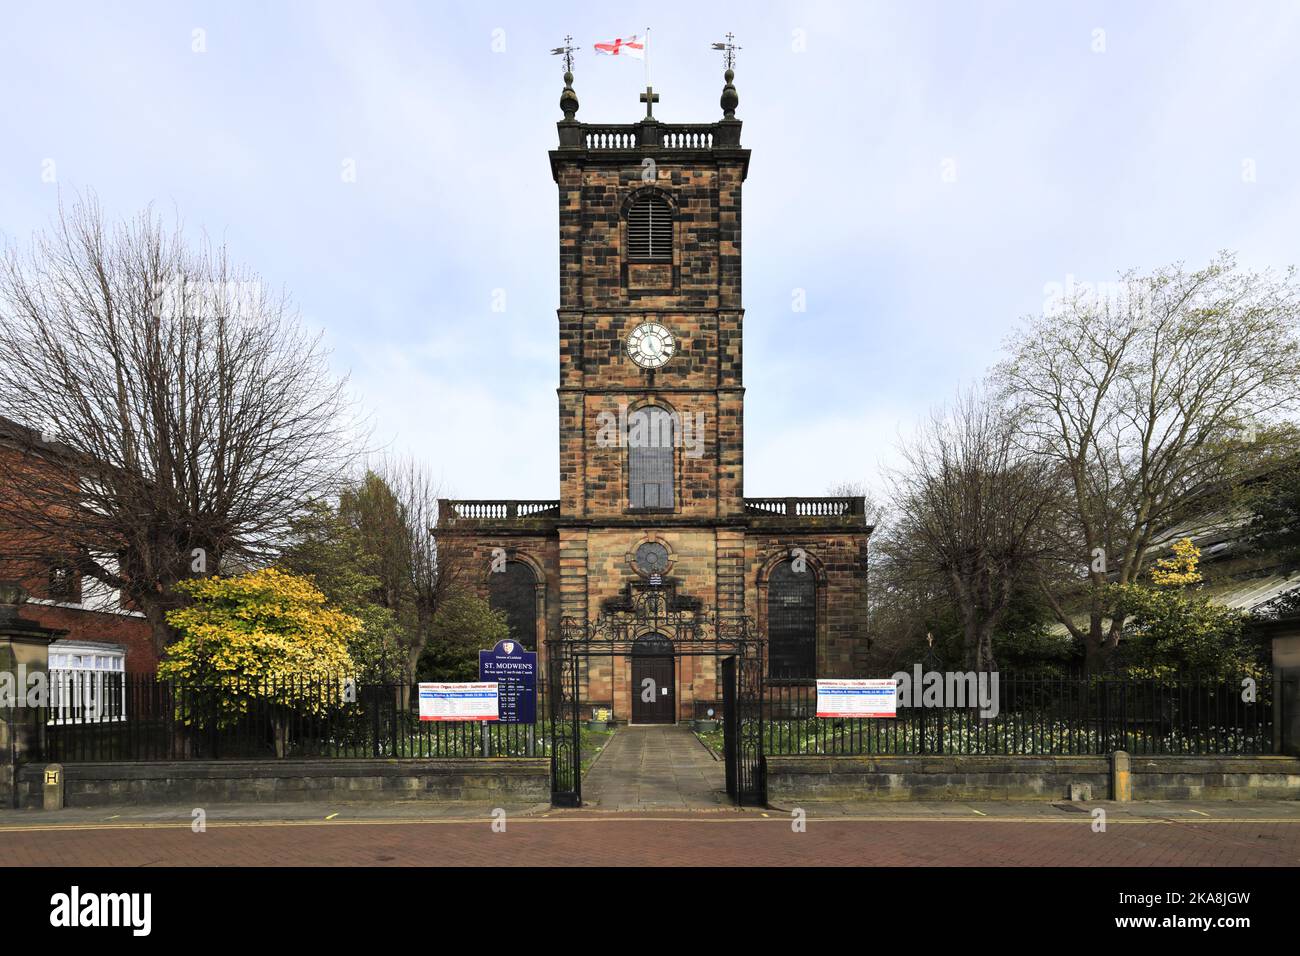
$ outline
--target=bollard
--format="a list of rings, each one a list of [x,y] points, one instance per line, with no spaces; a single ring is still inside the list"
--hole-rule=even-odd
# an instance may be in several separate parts
[[[43,781],[43,810],[59,810],[64,808],[64,772],[61,764],[56,763],[45,766]]]
[[[1124,751],[1117,751],[1112,754],[1112,799],[1118,802],[1130,802],[1132,798],[1131,765],[1130,755]]]

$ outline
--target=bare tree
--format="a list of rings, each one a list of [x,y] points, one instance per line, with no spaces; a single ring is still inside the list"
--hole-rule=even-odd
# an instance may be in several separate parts
[[[873,527],[883,520],[885,513],[884,507],[872,491],[867,482],[863,481],[845,481],[833,482],[827,489],[827,495],[831,497],[852,498],[861,496],[864,500],[864,512],[866,523]]]
[[[77,572],[117,589],[147,616],[159,651],[172,636],[164,615],[180,601],[173,586],[187,575],[217,572],[223,562],[258,563],[273,553],[293,516],[337,486],[354,432],[343,383],[331,375],[319,338],[304,332],[284,295],[273,293],[252,273],[231,265],[223,248],[186,244],[181,228],[165,229],[150,209],[131,222],[108,226],[92,196],[60,211],[49,232],[38,233],[26,254],[10,247],[0,261],[0,408],[33,429],[24,450],[1,467],[0,524],[22,535],[49,559],[67,561]]]
[[[458,562],[453,559],[450,542],[435,543],[434,530],[439,492],[428,472],[413,459],[386,459],[374,467],[361,482],[345,493],[345,509],[353,511],[367,551],[372,555],[383,592],[382,603],[402,616],[408,638],[406,649],[408,674],[414,672],[419,657],[433,630],[433,619],[442,601],[456,587]]]
[[[1057,617],[1085,647],[1088,668],[1098,668],[1119,643],[1125,618],[1122,608],[1109,606],[1107,583],[1134,583],[1145,566],[1152,543],[1162,533],[1205,512],[1207,496],[1228,484],[1245,445],[1270,432],[1262,427],[1296,404],[1300,379],[1296,274],[1246,273],[1226,254],[1204,269],[1188,272],[1179,263],[1144,276],[1129,274],[1106,295],[1085,289],[1066,298],[1052,313],[1032,320],[1009,342],[1009,356],[994,373],[1017,421],[1024,447],[1057,468],[1072,501],[1058,540],[1064,573],[1042,579],[1041,586]]]
[[[892,475],[894,494],[891,524],[881,544],[894,571],[914,578],[914,587],[947,590],[960,616],[967,667],[978,670],[995,670],[992,637],[1019,583],[1029,580],[1047,552],[1046,528],[1057,496],[1047,464],[1019,451],[1013,425],[1003,409],[975,390],[958,399],[951,408],[936,412],[903,449],[905,467]]]

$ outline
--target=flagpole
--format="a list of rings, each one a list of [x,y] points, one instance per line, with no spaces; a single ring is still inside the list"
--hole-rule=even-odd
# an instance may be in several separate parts
[[[648,90],[651,86],[650,59],[650,28],[646,27],[646,34],[645,47],[644,54],[645,71],[646,85]]]

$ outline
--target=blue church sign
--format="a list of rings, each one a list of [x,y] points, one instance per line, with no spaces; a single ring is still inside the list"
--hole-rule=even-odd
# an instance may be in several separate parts
[[[536,721],[537,679],[537,653],[525,650],[517,641],[501,641],[491,650],[480,650],[479,655],[479,680],[498,682],[499,720],[504,723],[518,723],[531,724]]]

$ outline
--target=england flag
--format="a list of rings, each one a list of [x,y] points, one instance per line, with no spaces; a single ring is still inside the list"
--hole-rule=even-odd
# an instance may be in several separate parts
[[[594,48],[597,54],[603,55],[622,56],[643,60],[645,56],[645,43],[639,34],[624,38],[618,38],[611,41],[594,43]]]

